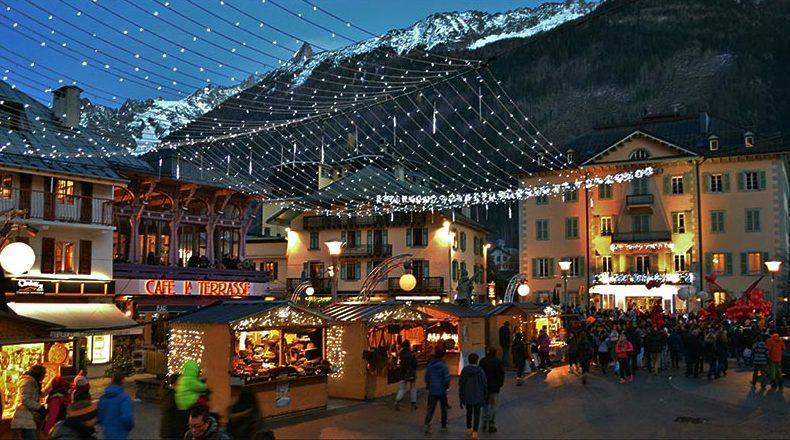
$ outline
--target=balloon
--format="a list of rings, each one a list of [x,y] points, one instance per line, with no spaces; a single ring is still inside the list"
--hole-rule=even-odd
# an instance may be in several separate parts
[[[699,293],[698,291],[697,297],[701,300],[705,301],[709,299],[710,297],[707,291],[701,291]]]
[[[687,288],[686,287],[682,287],[678,289],[677,293],[677,297],[682,300],[688,300],[689,298],[689,292]]]

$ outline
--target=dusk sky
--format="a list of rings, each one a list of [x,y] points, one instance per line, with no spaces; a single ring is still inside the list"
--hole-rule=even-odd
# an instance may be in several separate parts
[[[128,98],[183,98],[208,83],[227,85],[239,82],[252,74],[262,74],[288,60],[304,41],[311,43],[316,51],[336,49],[371,37],[363,29],[378,35],[394,28],[406,27],[435,12],[475,10],[498,12],[524,7],[534,7],[544,2],[537,0],[461,0],[445,1],[409,0],[387,1],[355,0],[92,0],[61,1],[1,0],[2,14],[0,21],[0,68],[3,80],[15,85],[45,103],[49,103],[50,94],[45,90],[75,83],[84,89],[84,95],[98,104],[116,106]]]

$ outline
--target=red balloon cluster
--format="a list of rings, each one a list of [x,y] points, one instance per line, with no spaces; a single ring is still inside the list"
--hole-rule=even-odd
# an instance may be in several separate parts
[[[714,320],[718,319],[718,313],[716,310],[716,304],[711,300],[707,308],[703,309],[699,312],[699,316],[701,320],[705,320],[709,319]]]
[[[766,316],[770,314],[772,309],[772,302],[764,300],[764,292],[761,288],[756,288],[751,291],[747,297],[736,300],[734,304],[725,311],[727,318],[735,321],[742,322],[751,319],[756,315]]]
[[[654,279],[650,279],[652,280],[647,281],[646,286],[647,289],[657,288],[661,286],[662,283],[659,281]]]

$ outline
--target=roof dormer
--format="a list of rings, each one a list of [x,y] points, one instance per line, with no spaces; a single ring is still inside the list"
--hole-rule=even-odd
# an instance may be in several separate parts
[[[574,162],[575,158],[575,151],[572,149],[570,149],[566,151],[566,160],[568,165],[572,164]]]
[[[717,151],[719,148],[719,137],[714,134],[713,134],[708,137],[708,142],[709,150],[712,151]]]
[[[750,148],[754,147],[754,133],[750,131],[747,131],[744,135],[744,147],[746,148]]]

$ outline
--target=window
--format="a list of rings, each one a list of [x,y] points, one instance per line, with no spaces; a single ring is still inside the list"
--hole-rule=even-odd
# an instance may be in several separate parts
[[[540,219],[536,221],[536,240],[549,240],[549,219]]]
[[[601,217],[601,235],[603,236],[608,235],[612,235],[613,231],[612,217]]]
[[[542,195],[538,195],[536,198],[536,205],[546,205],[549,203],[548,200],[548,195],[544,194]]]
[[[648,273],[650,270],[650,255],[636,255],[635,258],[635,272],[640,273]]]
[[[537,258],[536,261],[536,276],[540,278],[546,278],[551,276],[551,259],[547,258]]]
[[[340,265],[341,271],[340,278],[347,281],[356,281],[361,279],[361,263],[357,262],[353,262],[349,263],[345,263]]]
[[[461,251],[466,251],[467,245],[467,237],[466,233],[462,231],[460,234],[460,247]]]
[[[430,276],[429,264],[429,260],[412,260],[412,274],[417,278],[426,278]]]
[[[602,184],[598,186],[599,190],[599,199],[612,199],[613,197],[613,184]]]
[[[361,237],[361,231],[357,230],[357,231],[350,230],[348,231],[342,231],[341,236],[341,241],[344,241],[347,248],[357,248],[362,246]]]
[[[712,265],[712,272],[719,274],[727,274],[727,263],[726,254],[722,253],[713,253],[711,261]]]
[[[575,202],[578,200],[578,190],[576,189],[568,189],[570,190],[565,190],[563,193],[563,198],[564,202],[568,203]]]
[[[55,273],[74,273],[74,265],[75,245],[71,242],[67,242],[57,241],[55,249]]]
[[[566,152],[566,156],[567,162],[568,164],[572,164],[575,159],[575,154],[574,150],[571,149]]]
[[[630,154],[629,159],[632,160],[643,160],[647,159],[651,156],[650,155],[648,151],[644,149],[637,149]]]
[[[717,151],[719,148],[719,141],[717,137],[713,136],[709,138],[709,147],[710,151]]]
[[[469,274],[465,260],[460,263],[459,277],[463,272],[466,272],[468,276]]]
[[[600,271],[605,273],[609,273],[613,272],[612,257],[610,256],[602,256],[601,258],[601,262]]]
[[[761,209],[746,209],[746,232],[761,232],[761,217],[760,219]]]
[[[72,205],[74,204],[74,181],[63,179],[56,179],[56,194],[57,202],[61,204]]]
[[[711,233],[723,233],[725,230],[725,212],[721,210],[711,211]]]
[[[634,233],[642,233],[650,231],[650,215],[634,215],[632,221],[633,222],[632,229]]]
[[[640,195],[649,194],[648,189],[648,182],[646,178],[640,178],[632,181],[632,195]]]
[[[407,230],[406,245],[409,247],[426,247],[428,244],[428,228],[408,228]]]
[[[276,262],[265,262],[261,264],[261,269],[269,274],[269,279],[272,280],[276,280],[278,277],[278,263]]]
[[[579,217],[570,217],[565,219],[565,239],[575,239],[579,238]]]
[[[710,192],[719,192],[719,193],[724,191],[723,186],[723,178],[722,174],[710,174],[710,179],[709,186]]]
[[[459,262],[457,261],[452,261],[452,280],[455,281],[459,279]]]
[[[7,174],[3,174],[0,178],[0,198],[5,199],[10,199],[12,195],[13,179],[13,175]]]
[[[682,194],[684,193],[683,180],[683,176],[672,176],[671,179],[671,194],[675,195]]]
[[[752,172],[744,172],[739,174],[739,190],[752,191],[759,191],[765,189],[766,185],[766,177],[765,172],[750,171]]]
[[[569,259],[571,262],[571,266],[568,272],[568,277],[579,277],[583,275],[583,257],[574,257]]]
[[[309,246],[309,250],[319,250],[320,246],[319,245],[319,233],[316,231],[310,233]]]
[[[686,255],[684,254],[675,254],[673,258],[674,258],[674,271],[677,272],[683,272],[687,270],[686,261]]]
[[[725,291],[716,291],[714,292],[713,293],[713,301],[716,306],[717,306],[726,302],[727,300],[727,292]]]
[[[744,144],[745,148],[750,148],[754,146],[754,136],[750,134],[747,133],[744,137]]]
[[[477,236],[474,236],[473,239],[473,253],[474,255],[478,255],[480,254],[479,249],[479,240]]]
[[[760,252],[750,252],[745,255],[745,261],[746,267],[742,267],[744,274],[761,274],[764,270],[764,254]]]
[[[672,228],[674,233],[685,233],[685,212],[672,212]]]
[[[457,229],[452,229],[452,232],[451,232],[453,239],[453,248],[454,250],[458,250],[459,246],[459,235]]]

